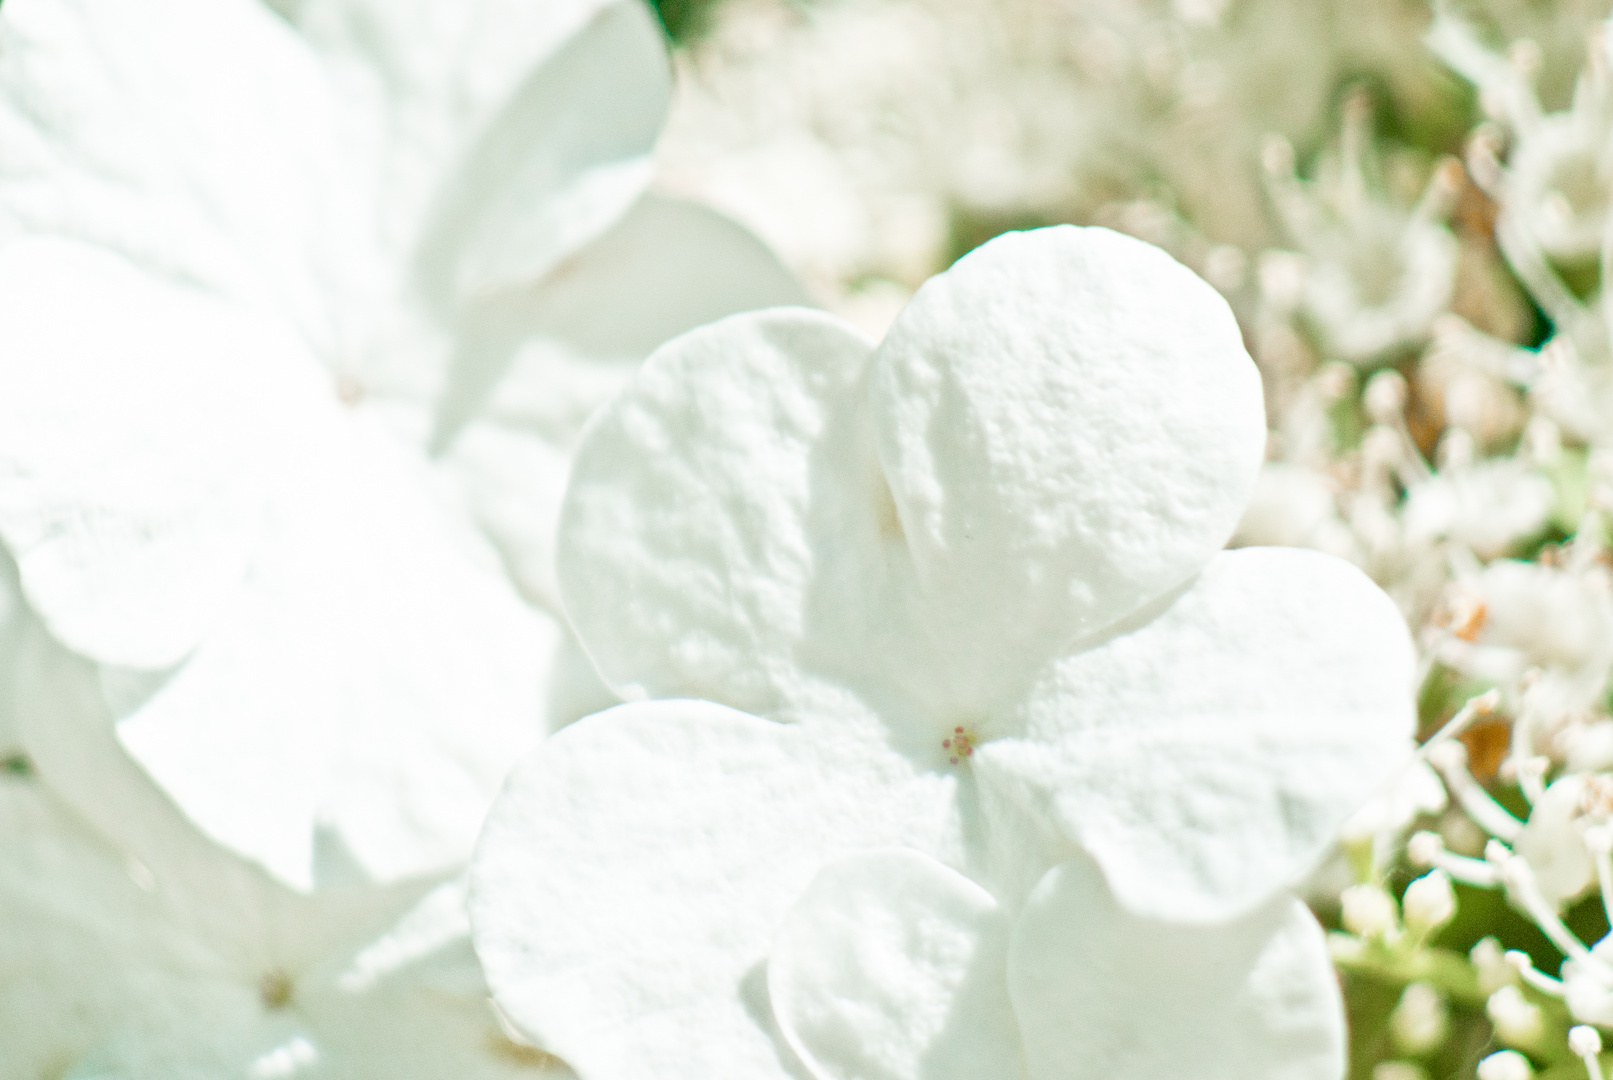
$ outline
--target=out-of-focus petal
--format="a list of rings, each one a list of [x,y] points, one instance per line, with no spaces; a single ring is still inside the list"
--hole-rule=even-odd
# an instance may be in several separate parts
[[[141,668],[163,668],[191,652],[239,592],[263,525],[267,461],[282,432],[299,430],[322,392],[316,367],[301,346],[273,325],[193,288],[164,284],[105,251],[66,241],[38,240],[10,245],[0,256],[0,535],[19,565],[24,595],[55,636],[99,661]]]
[[[0,21],[0,194],[0,238],[18,230],[59,234],[101,244],[147,266],[279,311],[306,336],[320,334],[325,314],[321,255],[352,228],[351,173],[362,172],[335,124],[335,98],[325,74],[292,30],[257,0],[153,0],[136,8],[116,0],[42,0],[7,7]],[[98,315],[81,320],[111,323]]]
[[[653,170],[650,153],[668,108],[670,78],[664,38],[655,18],[639,0],[624,0],[606,7],[529,74],[477,136],[437,194],[419,248],[419,269],[429,291],[452,311],[502,290],[530,286],[617,221],[648,184]]]

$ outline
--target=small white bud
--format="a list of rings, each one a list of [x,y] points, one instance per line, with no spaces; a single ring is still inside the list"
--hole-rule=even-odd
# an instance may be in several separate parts
[[[1475,944],[1469,953],[1469,959],[1476,971],[1480,988],[1483,993],[1490,995],[1504,986],[1511,985],[1517,981],[1517,973],[1494,937],[1486,937]]]
[[[1405,378],[1396,371],[1384,370],[1372,376],[1367,382],[1363,396],[1363,404],[1369,417],[1377,424],[1392,425],[1400,418],[1407,403],[1409,392]]]
[[[1341,894],[1342,920],[1344,927],[1350,932],[1362,937],[1391,938],[1398,930],[1394,899],[1386,892],[1376,885],[1360,884],[1345,889]]]
[[[1520,1053],[1510,1050],[1504,1050],[1489,1055],[1479,1062],[1476,1072],[1478,1080],[1530,1080],[1534,1076],[1534,1072],[1527,1059]]]
[[[1443,1043],[1448,1032],[1448,1014],[1444,998],[1434,987],[1424,982],[1413,982],[1406,987],[1390,1017],[1390,1031],[1396,1045],[1403,1052],[1412,1056],[1421,1056],[1434,1050]]]
[[[1374,1067],[1371,1080],[1428,1080],[1427,1074],[1423,1068],[1413,1062],[1405,1061],[1384,1061]]]
[[[1526,999],[1515,984],[1502,987],[1491,994],[1486,1004],[1486,1012],[1494,1027],[1496,1035],[1504,1044],[1525,1045],[1538,1041],[1543,1034],[1544,1022],[1540,1009]]]
[[[1571,1052],[1581,1058],[1598,1056],[1602,1051],[1602,1041],[1597,1029],[1586,1025],[1575,1025],[1567,1032],[1567,1040]]]
[[[1456,912],[1456,899],[1449,876],[1444,870],[1435,869],[1413,881],[1407,888],[1402,901],[1403,915],[1406,926],[1414,932],[1429,933],[1450,920]]]
[[[1423,830],[1411,835],[1407,845],[1407,856],[1414,865],[1427,868],[1433,865],[1444,848],[1444,841],[1438,834],[1427,830]]]

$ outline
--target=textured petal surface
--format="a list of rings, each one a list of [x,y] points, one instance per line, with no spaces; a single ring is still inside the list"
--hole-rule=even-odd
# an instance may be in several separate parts
[[[786,917],[767,960],[768,988],[782,1035],[814,1076],[827,1080],[1008,1080],[1022,1074],[1019,1034],[1007,993],[1007,953],[1011,920],[987,891],[957,872],[915,851],[884,849],[845,857],[825,866]]]
[[[730,319],[676,339],[660,350],[585,436],[562,512],[559,569],[566,609],[606,679],[623,697],[700,696],[772,717],[823,714],[822,687],[839,686],[874,704],[901,737],[931,741],[1020,694],[1033,671],[1076,641],[1188,579],[1229,536],[1257,470],[1264,436],[1259,380],[1224,301],[1158,250],[1104,231],[1060,228],[1010,236],[987,245],[924,287],[871,361],[859,335],[830,317],[789,309]]]
[[[473,866],[471,912],[477,947],[498,1005],[527,1037],[563,1058],[590,1080],[623,1080],[650,1075],[675,1080],[752,1080],[789,1075],[773,1030],[763,965],[781,921],[827,859],[868,846],[906,845],[956,865],[963,856],[964,820],[955,806],[958,782],[951,775],[915,772],[898,754],[854,738],[828,738],[703,702],[673,701],[624,706],[590,717],[554,735],[515,772],[489,817]]]
[[[870,395],[880,455],[921,587],[940,620],[956,676],[975,670],[982,689],[1062,651],[1077,638],[1106,626],[1191,577],[1228,539],[1251,492],[1264,451],[1265,429],[1260,381],[1230,310],[1214,289],[1155,247],[1107,230],[1064,227],[999,236],[924,285],[895,321],[872,368]]]
[[[709,210],[676,200],[647,195],[614,227],[535,288],[524,294],[503,340],[474,342],[438,420],[439,432],[455,431],[446,460],[464,480],[480,523],[494,539],[526,593],[558,606],[553,564],[555,528],[571,452],[585,420],[616,393],[646,355],[675,335],[739,311],[806,302],[803,290],[772,253],[741,227]]]
[[[20,565],[24,593],[54,634],[77,649],[104,661],[136,667],[166,667],[194,648],[238,590],[262,528],[265,460],[280,431],[304,426],[307,405],[321,394],[316,367],[298,343],[244,310],[218,302],[197,290],[162,284],[113,255],[63,240],[11,244],[0,257],[0,534]]]
[[[1015,923],[1009,954],[1009,984],[1032,1080],[1156,1080],[1161,1077],[1190,1076],[1204,1080],[1336,1080],[1345,1072],[1343,1005],[1320,928],[1301,901],[1285,896],[1269,902],[1235,922],[1210,928],[1172,925],[1127,914],[1114,902],[1095,867],[1082,859],[1050,870]]]
[[[977,777],[1050,820],[1097,859],[1123,905],[1140,913],[1190,920],[1216,919],[1247,908],[1297,877],[1319,858],[1344,819],[1383,785],[1405,760],[1414,721],[1413,650],[1402,618],[1387,597],[1350,564],[1315,552],[1249,547],[1221,555],[1154,619],[1053,665],[1009,724],[1018,733],[980,745],[973,759]]]
[[[860,397],[869,347],[854,330],[830,316],[795,308],[733,317],[681,337],[656,353],[620,397],[601,413],[580,446],[563,510],[558,568],[566,611],[608,683],[624,697],[701,697],[767,716],[799,712],[817,692],[814,671],[877,670],[883,657],[867,655],[894,615],[886,562],[892,550],[882,529],[881,482]]]

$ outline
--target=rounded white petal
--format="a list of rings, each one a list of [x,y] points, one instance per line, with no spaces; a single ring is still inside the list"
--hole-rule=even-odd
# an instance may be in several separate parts
[[[115,672],[103,672],[123,746],[204,832],[299,890],[353,878],[386,882],[456,868],[468,858],[483,816],[508,771],[547,731],[548,678],[564,634],[556,619],[521,602],[496,565],[484,565],[429,496],[424,479],[382,433],[337,428],[329,443],[286,470],[284,496],[273,512],[246,591],[192,656],[160,684],[129,688]]]
[[[136,9],[116,0],[53,0],[8,8],[0,27],[0,176],[0,238],[17,229],[73,236],[109,247],[149,267],[279,312],[307,336],[321,334],[326,316],[322,253],[359,218],[347,196],[356,164],[335,122],[335,94],[314,59],[288,26],[257,0],[152,0]],[[97,313],[86,303],[78,320],[116,328],[116,316]]]
[[[67,241],[42,240],[12,244],[0,256],[0,535],[20,566],[23,594],[53,633],[76,649],[105,662],[150,669],[172,664],[196,647],[240,589],[263,526],[267,458],[281,431],[303,428],[319,391],[314,364],[298,343],[276,327],[194,289],[162,284],[112,254]]]
[[[986,890],[945,865],[912,850],[882,849],[848,856],[826,865],[785,918],[767,961],[768,988],[781,1033],[812,1074],[822,1080],[1007,1080],[1022,1075],[1019,1033],[1008,998],[1006,978],[1010,918]]]
[[[962,858],[963,830],[952,777],[917,771],[883,745],[763,720],[706,702],[670,701],[616,707],[558,732],[516,770],[488,818],[472,869],[471,914],[476,943],[497,1003],[522,1033],[593,1080],[625,1080],[651,1075],[676,1080],[752,1080],[788,1077],[772,1027],[764,965],[780,922],[826,860],[869,846],[906,845],[955,864]]]
[[[854,330],[828,315],[799,308],[732,317],[678,338],[652,356],[621,396],[604,409],[581,441],[562,513],[557,560],[566,612],[605,679],[623,698],[697,696],[768,716],[799,707],[814,693],[815,670],[854,675],[880,666],[881,626],[895,617],[881,513],[883,486],[869,441],[860,397],[870,347]]]
[[[437,192],[418,250],[418,269],[437,300],[457,307],[501,290],[532,285],[615,222],[641,194],[654,173],[650,153],[669,106],[670,76],[664,35],[646,4],[624,0],[606,7],[527,76],[483,128]]]
[[[97,684],[68,704],[48,678],[20,699],[43,733],[57,727],[95,730],[115,719],[117,740],[157,786],[203,832],[297,890],[355,880],[393,881],[459,866],[467,859],[484,814],[509,768],[547,732],[550,667],[562,651],[562,631],[555,619],[519,601],[501,574],[452,528],[406,459],[382,434],[353,427],[344,422],[309,426],[281,464],[248,578],[193,653],[171,671],[141,672],[106,666],[90,677]],[[145,823],[114,818],[98,823],[121,842],[136,843]]]
[[[1403,619],[1388,598],[1353,566],[1316,552],[1249,547],[1222,554],[1162,612],[1052,666],[1018,712],[1003,722],[1015,733],[979,744],[973,759],[976,775],[1050,821],[1096,858],[1123,905],[1142,914],[1189,920],[1218,919],[1245,909],[1297,878],[1322,855],[1347,817],[1393,776],[1407,759],[1414,720],[1413,651]]]
[[[880,456],[924,596],[944,619],[951,665],[991,681],[1045,659],[1187,580],[1227,541],[1252,490],[1264,451],[1265,429],[1260,381],[1230,310],[1214,289],[1155,247],[1107,230],[1061,227],[999,236],[924,285],[898,317],[874,361],[869,392]]]
[[[766,248],[735,223],[694,204],[647,195],[619,222],[538,287],[521,294],[519,307],[499,338],[462,340],[451,386],[438,411],[438,438],[452,438],[446,459],[467,486],[474,512],[527,592],[558,607],[553,564],[554,536],[570,455],[585,421],[619,390],[646,355],[676,335],[742,310],[805,303],[801,287]]]
[[[1343,1008],[1321,930],[1301,901],[1285,896],[1268,902],[1232,923],[1205,927],[1176,925],[1126,913],[1105,887],[1102,876],[1090,862],[1078,859],[1051,870],[1032,894],[1012,933],[1008,968],[1009,988],[1022,1032],[1030,1080],[1152,1080],[1184,1075],[1207,1080],[1337,1080],[1345,1069]]]

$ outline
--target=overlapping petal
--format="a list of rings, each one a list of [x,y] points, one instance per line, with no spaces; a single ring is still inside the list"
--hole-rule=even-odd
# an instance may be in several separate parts
[[[433,197],[418,252],[420,269],[441,299],[456,307],[498,290],[534,284],[563,259],[614,224],[647,186],[653,170],[649,154],[665,117],[670,91],[669,65],[660,28],[644,3],[622,0],[605,8],[527,76],[469,146]]]
[[[1219,554],[1195,583],[1152,618],[1055,664],[1006,723],[1016,730],[979,746],[973,761],[982,783],[997,788],[1053,822],[1097,859],[1122,903],[1135,912],[1188,920],[1226,917],[1291,882],[1319,858],[1346,817],[1404,763],[1413,724],[1413,650],[1402,618],[1390,600],[1349,564],[1312,551],[1256,548]]]
[[[798,725],[779,724],[703,702],[666,701],[618,707],[565,728],[518,768],[488,820],[473,869],[471,910],[477,948],[500,1006],[522,1032],[593,1080],[644,1076],[714,1080],[787,1076],[772,1035],[764,964],[780,921],[826,859],[864,847],[900,844],[961,866],[969,821],[957,805],[955,777],[916,770],[901,755],[855,737],[820,738]]]
[[[17,559],[27,600],[58,638],[105,661],[136,667],[164,667],[192,650],[240,588],[263,526],[267,457],[283,431],[303,428],[318,390],[317,368],[296,341],[249,311],[183,285],[163,285],[112,253],[64,240],[38,240],[9,245],[0,256],[0,537]]]
[[[1009,951],[1008,985],[1022,1032],[1029,1080],[1145,1080],[1185,1074],[1212,1080],[1336,1080],[1345,1070],[1343,1007],[1321,929],[1300,900],[1281,895],[1232,923],[1205,927],[1173,925],[1126,912],[1114,900],[1093,863],[1079,859],[1054,868],[1038,885],[1016,922]]]
[[[0,20],[0,114],[0,238],[18,230],[75,237],[106,246],[138,262],[206,283],[235,297],[279,310],[301,332],[314,335],[323,319],[319,258],[358,218],[348,200],[353,173],[366,174],[339,130],[331,88],[314,57],[287,25],[258,0],[156,0],[137,9],[114,0],[39,0],[7,7]]]
[[[573,449],[585,421],[617,392],[647,354],[670,338],[737,311],[805,303],[802,288],[755,238],[726,218],[694,204],[647,194],[611,229],[546,278],[541,287],[521,293],[496,335],[460,357],[462,365],[438,409],[438,438],[449,443],[444,457],[464,480],[478,521],[498,545],[508,568],[527,593],[556,608],[559,602],[554,576],[554,529]]]
[[[975,672],[967,695],[986,700],[1011,677],[1184,582],[1227,541],[1251,493],[1265,446],[1261,382],[1230,310],[1219,295],[1159,249],[1102,229],[1062,228],[999,236],[925,284],[897,317],[874,363],[869,396],[880,456],[921,590],[939,623],[950,669]]]
[[[884,849],[851,855],[825,866],[787,915],[768,958],[767,973],[772,1007],[782,1035],[814,1077],[824,1080],[1009,1080],[1024,1076],[1019,1029],[1007,993],[1007,958],[1012,920],[991,894],[968,878],[913,850]]]
[[[624,697],[702,697],[763,715],[797,714],[819,693],[817,669],[857,674],[878,664],[868,653],[881,640],[884,621],[899,616],[889,582],[881,508],[883,492],[861,399],[870,347],[854,330],[830,316],[797,308],[733,317],[684,336],[658,352],[590,428],[579,450],[563,510],[558,559],[566,610],[606,680]]]
[[[996,239],[923,288],[874,355],[856,333],[820,314],[774,312],[724,321],[671,343],[656,355],[582,443],[562,521],[562,577],[582,582],[566,605],[606,677],[623,693],[703,696],[767,715],[807,712],[811,679],[897,691],[949,725],[951,717],[998,706],[1038,665],[1189,577],[1229,536],[1254,481],[1264,437],[1258,378],[1224,302],[1163,253],[1105,231],[1066,229]]]

